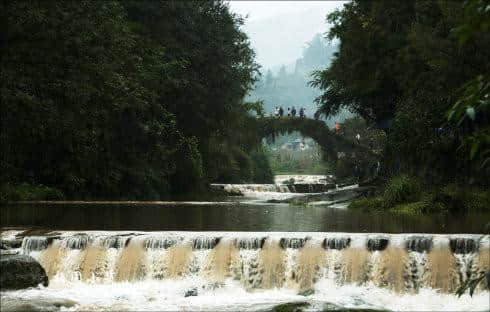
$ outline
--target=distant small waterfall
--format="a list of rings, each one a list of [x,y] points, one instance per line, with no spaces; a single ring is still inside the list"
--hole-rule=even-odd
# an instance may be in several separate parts
[[[216,189],[222,190],[226,192],[231,195],[243,195],[250,192],[267,192],[290,193],[318,193],[325,192],[332,189],[336,189],[334,184],[308,183],[295,183],[293,184],[211,184],[212,187]]]
[[[150,280],[177,279],[190,276],[199,276],[218,284],[229,278],[240,281],[245,289],[292,288],[302,291],[313,287],[321,279],[331,279],[340,285],[352,284],[361,285],[368,283],[400,293],[415,293],[425,286],[451,294],[465,280],[489,270],[490,239],[488,235],[441,235],[318,233],[215,232],[205,233],[201,232],[109,233],[66,233],[55,236],[28,236],[23,239],[22,252],[38,259],[51,279],[58,278],[74,281],[78,280],[88,283],[106,283]]]

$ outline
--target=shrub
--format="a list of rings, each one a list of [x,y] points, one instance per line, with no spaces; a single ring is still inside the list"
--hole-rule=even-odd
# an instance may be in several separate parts
[[[0,194],[1,201],[14,201],[25,200],[29,201],[36,200],[60,200],[64,199],[64,195],[60,190],[55,188],[42,185],[33,185],[26,183],[12,185],[10,184],[5,184],[1,187]]]
[[[383,202],[385,207],[389,208],[402,203],[416,200],[421,190],[421,187],[417,180],[406,175],[402,175],[391,178],[388,182],[386,186],[385,190],[383,194]]]
[[[253,173],[253,178],[252,182],[257,183],[273,183],[274,179],[274,175],[273,174],[267,157],[265,153],[261,148],[257,150],[252,152],[250,155],[252,161]]]
[[[420,215],[434,213],[439,213],[447,211],[443,204],[424,199],[423,200],[415,202],[400,204],[390,209],[394,212],[407,214],[414,215]]]
[[[349,158],[341,158],[339,159],[338,159],[335,165],[335,174],[338,179],[342,179],[346,178],[351,177],[354,175],[354,170],[355,164],[353,160]]]
[[[486,190],[482,190],[472,187],[462,187],[455,184],[449,184],[439,189],[433,201],[444,204],[450,212],[466,212],[470,211],[474,212],[483,211],[488,211],[490,204],[490,191]]]
[[[384,207],[382,199],[378,197],[371,197],[369,198],[363,198],[355,200],[350,203],[348,207],[350,209],[358,209],[364,211],[371,211],[380,210]]]
[[[475,191],[470,193],[471,195],[466,201],[465,203],[466,209],[473,212],[477,212],[490,211],[490,190],[483,191],[481,190],[479,191]]]

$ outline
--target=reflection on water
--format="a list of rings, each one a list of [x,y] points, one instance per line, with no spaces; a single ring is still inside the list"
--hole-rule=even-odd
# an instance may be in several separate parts
[[[60,229],[87,230],[98,230],[199,231],[309,231],[336,232],[439,233],[485,233],[485,225],[490,219],[490,214],[476,214],[461,216],[444,215],[418,216],[397,215],[385,213],[369,214],[317,205],[301,207],[284,204],[242,204],[238,203],[178,204],[140,202],[138,203],[121,203],[103,204],[99,203],[53,204],[8,204],[0,207],[0,226],[5,227],[26,227],[35,226]]]

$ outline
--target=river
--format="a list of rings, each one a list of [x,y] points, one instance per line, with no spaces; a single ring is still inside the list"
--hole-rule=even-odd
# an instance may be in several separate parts
[[[97,310],[193,310],[264,311],[283,303],[306,302],[310,304],[305,310],[352,308],[429,311],[489,310],[488,290],[478,289],[473,298],[466,294],[459,298],[452,293],[463,280],[489,268],[490,237],[483,232],[490,215],[441,216],[408,216],[388,214],[368,214],[348,210],[345,203],[313,202],[299,206],[268,201],[285,199],[305,195],[284,187],[282,181],[292,177],[281,177],[276,185],[226,185],[228,189],[239,190],[244,196],[231,196],[220,202],[117,202],[21,203],[9,204],[1,207],[2,240],[23,237],[22,246],[17,251],[34,257],[44,266],[50,278],[50,286],[24,290],[0,292],[2,310],[65,310],[74,311]],[[296,177],[296,183],[321,183],[318,176]]]

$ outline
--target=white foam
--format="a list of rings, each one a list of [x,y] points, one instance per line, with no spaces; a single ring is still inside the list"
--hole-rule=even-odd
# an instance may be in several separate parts
[[[488,291],[477,294],[472,297],[465,295],[459,298],[454,295],[442,294],[430,289],[423,289],[416,295],[399,295],[386,290],[369,285],[361,287],[349,285],[339,286],[331,280],[322,279],[315,286],[315,293],[307,297],[297,295],[295,290],[285,288],[281,289],[246,291],[237,281],[227,280],[223,287],[213,289],[204,286],[209,285],[207,281],[199,277],[193,277],[180,280],[148,281],[129,283],[95,284],[61,281],[53,281],[49,287],[5,292],[1,293],[2,302],[16,300],[20,301],[53,300],[69,299],[77,302],[76,306],[61,310],[133,310],[188,311],[216,310],[223,311],[254,311],[266,309],[278,304],[289,302],[302,302],[307,301],[313,303],[312,308],[320,310],[324,304],[329,303],[346,308],[360,308],[383,309],[402,311],[480,311],[489,309]],[[185,292],[197,287],[198,296],[184,297]]]
[[[151,237],[162,237],[174,239],[178,241],[185,240],[190,240],[197,237],[219,237],[231,239],[236,238],[243,238],[266,237],[277,240],[284,238],[307,237],[322,239],[327,237],[331,238],[336,237],[350,237],[354,240],[359,240],[364,241],[368,237],[383,237],[387,238],[391,241],[400,241],[415,236],[419,236],[432,237],[434,241],[434,245],[441,244],[441,246],[447,246],[450,238],[465,238],[478,240],[483,244],[487,245],[490,239],[490,235],[478,234],[468,234],[464,233],[454,234],[411,233],[396,234],[378,233],[374,232],[362,233],[330,232],[248,232],[212,231],[166,231],[162,232],[156,231],[56,231],[57,234],[60,238],[83,234],[87,234],[94,239],[98,237],[123,236],[132,235],[135,239],[142,240]]]
[[[331,181],[335,178],[331,175],[275,175],[274,180],[275,184],[281,184],[286,181],[288,181],[292,179],[294,179],[295,183],[310,184],[323,184],[327,181]]]
[[[185,310],[254,311],[268,309],[274,305],[290,302],[300,302],[307,301],[312,303],[311,309],[322,310],[326,303],[334,304],[344,308],[359,308],[386,309],[404,311],[432,311],[437,310],[462,311],[480,311],[489,309],[488,291],[478,293],[472,297],[465,295],[460,298],[451,294],[442,294],[432,289],[422,289],[416,294],[395,294],[389,290],[376,287],[370,283],[362,286],[346,285],[340,286],[334,281],[335,265],[340,259],[341,251],[329,249],[326,260],[329,266],[315,285],[315,293],[307,297],[299,296],[296,289],[288,288],[287,282],[284,288],[268,290],[258,289],[249,290],[241,281],[229,279],[223,285],[216,288],[201,273],[190,274],[180,279],[168,279],[160,280],[153,278],[162,265],[155,265],[155,272],[149,271],[145,280],[132,282],[116,282],[110,277],[102,281],[90,280],[83,282],[70,274],[79,274],[76,268],[65,268],[60,270],[69,274],[59,274],[52,278],[49,286],[24,290],[0,292],[3,306],[10,303],[67,300],[77,302],[76,306],[61,309],[70,310]],[[192,239],[221,237],[225,240],[268,237],[268,241],[278,241],[282,238],[293,238],[312,237],[308,244],[319,245],[325,237],[332,238],[351,237],[351,247],[364,247],[368,238],[387,237],[393,245],[401,246],[405,240],[415,234],[353,233],[290,232],[113,232],[96,231],[82,232],[67,231],[59,233],[63,238],[82,233],[88,234],[94,242],[101,243],[104,237],[132,234],[136,235],[136,241],[151,237],[160,238],[170,238],[189,243]],[[478,239],[482,242],[488,242],[488,235],[454,234],[448,235],[422,234],[433,238],[439,244],[447,244],[449,237],[464,237]],[[67,252],[61,264],[63,266],[75,266],[79,262],[80,250],[74,249]],[[148,261],[155,262],[163,260],[167,251],[160,249],[149,249],[146,254]],[[193,250],[193,256],[198,267],[202,268],[211,250]],[[240,249],[239,253],[242,263],[247,264],[257,257],[259,250],[246,250]],[[287,275],[293,267],[298,250],[286,249]],[[114,267],[114,262],[119,251],[109,247],[110,267]],[[198,296],[185,297],[185,292],[197,288]],[[40,251],[30,252],[35,258],[39,257]],[[414,257],[424,257],[424,254],[410,253]],[[250,269],[250,265],[241,265],[246,270]],[[379,251],[372,253],[374,261]]]
[[[4,231],[0,231],[0,239],[3,240],[15,240],[16,236],[21,233],[25,231],[23,230],[6,230]]]

